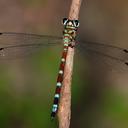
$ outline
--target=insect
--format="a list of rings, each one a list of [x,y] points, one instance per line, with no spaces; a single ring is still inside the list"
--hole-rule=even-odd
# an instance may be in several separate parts
[[[73,48],[75,45],[76,32],[78,27],[79,27],[79,21],[77,20],[70,20],[66,18],[64,19],[63,20],[64,29],[63,34],[63,38],[64,46],[62,55],[61,60],[59,71],[58,77],[57,80],[56,89],[54,99],[52,110],[51,116],[52,118],[55,117],[56,112],[57,114],[59,100],[60,96],[61,88],[63,80],[64,72],[64,71],[66,60],[68,49],[69,47]]]
[[[115,60],[127,66],[128,64],[127,60],[128,56],[128,50],[116,46],[104,44],[96,42],[92,42],[76,43],[76,33],[79,26],[79,21],[77,20],[69,20],[71,19],[64,18],[63,21],[64,29],[63,33],[63,37],[54,36],[42,35],[30,34],[20,33],[6,32],[0,33],[0,61],[5,60],[9,58],[13,58],[21,56],[30,52],[37,48],[39,48],[45,46],[60,45],[63,39],[64,45],[63,43],[64,46],[60,64],[59,71],[57,79],[56,88],[55,92],[53,105],[52,108],[51,117],[54,118],[58,110],[59,101],[63,79],[64,69],[66,61],[67,53],[69,47],[73,48],[75,47],[81,50],[82,51],[87,52],[87,51],[101,55],[105,57],[107,57],[113,60]],[[106,49],[110,51],[107,54],[105,51]]]

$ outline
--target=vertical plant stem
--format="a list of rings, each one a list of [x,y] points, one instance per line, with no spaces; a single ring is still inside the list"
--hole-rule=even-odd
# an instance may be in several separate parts
[[[68,128],[70,127],[71,111],[71,84],[72,78],[73,64],[74,52],[74,48],[70,48],[69,46],[68,51],[67,57],[64,73],[64,77],[63,84],[61,92],[61,96],[60,101],[58,113],[59,127],[60,128]],[[69,17],[70,20],[78,19],[79,12],[82,0],[72,0],[72,3],[70,8]]]

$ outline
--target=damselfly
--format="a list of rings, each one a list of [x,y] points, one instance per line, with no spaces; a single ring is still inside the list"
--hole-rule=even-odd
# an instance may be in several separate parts
[[[25,54],[30,52],[37,48],[43,47],[44,46],[61,45],[62,39],[64,43],[63,53],[62,54],[60,66],[57,80],[56,89],[54,97],[54,101],[52,109],[51,117],[55,117],[56,113],[57,113],[59,100],[60,96],[61,88],[63,80],[64,69],[67,55],[67,52],[69,47],[73,48],[75,47],[81,50],[82,51],[87,52],[87,51],[95,53],[111,59],[112,60],[116,60],[116,61],[125,65],[128,65],[127,58],[128,60],[128,50],[126,49],[111,45],[104,44],[96,42],[84,42],[76,43],[76,33],[77,29],[79,26],[79,21],[77,20],[70,20],[66,18],[64,18],[63,21],[64,29],[63,33],[63,37],[54,36],[44,35],[28,34],[24,33],[20,33],[6,32],[0,33],[0,61],[5,60],[9,58],[13,58],[18,57],[23,55],[21,54]],[[108,50],[109,52],[107,53],[104,51]],[[25,53],[20,51],[24,51],[25,49]]]

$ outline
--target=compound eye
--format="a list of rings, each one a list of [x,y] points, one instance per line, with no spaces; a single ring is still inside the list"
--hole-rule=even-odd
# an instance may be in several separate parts
[[[79,27],[79,21],[78,20],[74,20],[74,25],[75,27]]]
[[[63,25],[66,25],[68,21],[68,18],[63,18]]]

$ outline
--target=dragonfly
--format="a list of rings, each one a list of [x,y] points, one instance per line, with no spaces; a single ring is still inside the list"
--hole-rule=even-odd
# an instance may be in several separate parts
[[[53,119],[56,115],[59,107],[59,101],[61,93],[61,88],[63,84],[64,74],[64,69],[65,67],[68,50],[69,47],[74,48],[78,48],[80,51],[92,53],[103,56],[112,60],[116,60],[116,61],[125,65],[128,66],[127,57],[128,59],[128,50],[124,48],[121,48],[117,46],[107,44],[96,42],[92,42],[86,41],[83,43],[76,43],[78,42],[76,38],[77,32],[77,30],[79,26],[79,21],[77,20],[71,20],[67,18],[64,18],[63,21],[64,30],[63,31],[63,36],[61,37],[57,36],[43,35],[32,34],[24,33],[4,32],[1,32],[0,35],[0,61],[7,60],[5,59],[19,57],[30,52],[37,48],[57,45],[62,45],[62,39],[63,41],[63,50],[60,64],[59,69],[56,85],[53,104],[52,109],[51,116]],[[108,50],[109,52],[107,53],[104,51]]]

